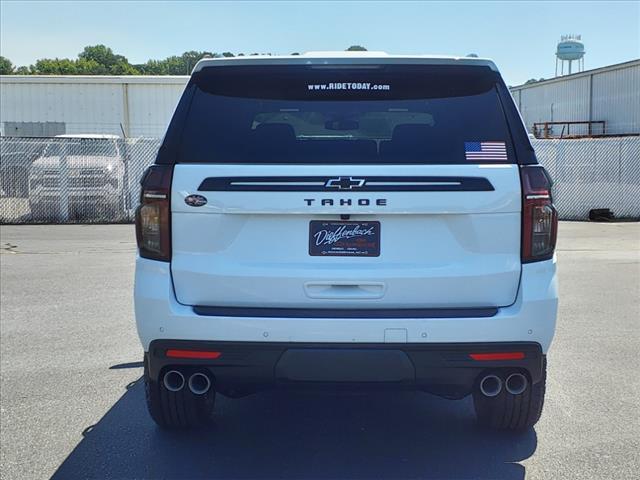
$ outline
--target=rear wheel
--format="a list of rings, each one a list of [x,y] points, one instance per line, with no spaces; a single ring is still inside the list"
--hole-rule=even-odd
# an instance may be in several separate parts
[[[148,363],[145,356],[144,367],[144,378],[146,402],[151,417],[160,427],[172,429],[196,427],[205,425],[212,422],[215,399],[215,391],[211,387],[207,393],[200,395],[193,394],[187,386],[186,375],[184,387],[177,391],[170,391],[160,382],[153,381],[149,375]]]
[[[541,416],[544,400],[546,384],[546,358],[544,358],[541,380],[537,383],[529,386],[524,392],[518,395],[509,394],[504,388],[496,397],[485,397],[478,389],[474,390],[473,397],[476,414],[479,423],[490,428],[505,430],[523,430],[533,427]]]

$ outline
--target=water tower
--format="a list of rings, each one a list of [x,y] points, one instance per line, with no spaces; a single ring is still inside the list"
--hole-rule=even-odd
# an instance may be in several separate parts
[[[556,76],[558,76],[558,61],[560,61],[561,71],[561,75],[564,75],[564,66],[565,62],[568,62],[568,74],[572,74],[572,65],[573,61],[578,61],[578,71],[584,71],[584,57],[585,51],[583,42],[581,40],[581,35],[563,35],[557,46],[556,57]]]

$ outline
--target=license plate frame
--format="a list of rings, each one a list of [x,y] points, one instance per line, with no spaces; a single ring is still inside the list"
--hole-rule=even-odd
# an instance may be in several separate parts
[[[310,256],[338,257],[379,257],[381,244],[381,223],[377,221],[337,221],[313,220],[309,223],[309,242],[308,251]]]

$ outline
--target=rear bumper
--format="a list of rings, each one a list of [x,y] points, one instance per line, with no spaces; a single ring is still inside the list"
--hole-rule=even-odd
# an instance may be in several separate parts
[[[449,398],[461,398],[469,394],[483,375],[490,372],[501,373],[504,377],[516,371],[526,374],[532,383],[539,382],[542,374],[543,354],[539,344],[528,342],[490,343],[374,344],[343,344],[187,341],[183,340],[157,340],[152,342],[146,356],[150,382],[159,382],[165,372],[174,367],[184,371],[207,370],[213,378],[216,390],[228,396],[238,396],[270,388],[373,388],[418,389]],[[166,356],[169,349],[220,352],[220,357],[213,359],[179,359]],[[470,354],[512,352],[522,353],[522,358],[511,360],[474,360]]]
[[[287,314],[265,317],[246,310],[240,317],[236,312],[219,310],[213,316],[204,311],[197,312],[193,307],[178,303],[175,297],[169,263],[137,258],[135,284],[135,310],[138,333],[144,350],[149,351],[151,343],[156,340],[196,340],[216,342],[364,344],[404,343],[413,344],[524,342],[539,344],[546,355],[554,334],[557,308],[556,260],[551,260],[523,265],[519,289],[514,305],[499,308],[491,316],[471,312],[465,317],[432,316],[392,318],[388,315],[376,318],[349,318],[345,315],[321,318]]]

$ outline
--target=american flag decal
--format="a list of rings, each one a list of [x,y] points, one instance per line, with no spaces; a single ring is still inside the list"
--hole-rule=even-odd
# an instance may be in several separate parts
[[[507,155],[505,142],[465,142],[465,156],[466,160],[475,161],[507,161]]]

